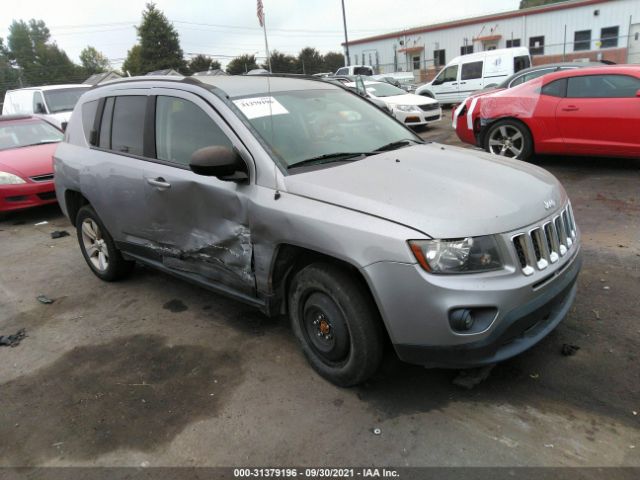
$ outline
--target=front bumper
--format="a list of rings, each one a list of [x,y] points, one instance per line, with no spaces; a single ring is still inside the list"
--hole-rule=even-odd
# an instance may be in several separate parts
[[[55,189],[53,181],[28,183],[16,185],[0,185],[0,212],[5,212],[17,210],[49,204],[56,202]]]
[[[575,299],[577,290],[576,280],[582,261],[579,253],[561,280],[557,280],[553,287],[537,298],[509,312],[502,320],[499,326],[486,338],[480,341],[451,347],[420,346],[403,344],[394,346],[398,355],[403,361],[429,367],[460,368],[475,367],[500,362],[517,355],[534,346],[550,333],[564,319]]]
[[[469,275],[429,275],[417,265],[381,262],[365,267],[364,273],[371,287],[397,354],[401,360],[430,367],[464,368],[499,362],[523,352],[540,341],[560,323],[570,309],[576,294],[576,281],[582,262],[578,243],[569,255],[565,256],[553,271],[540,272],[533,277],[527,277],[518,270]],[[449,312],[459,308],[469,308],[491,312],[485,328],[471,333],[461,333],[453,330],[449,322]]]
[[[439,107],[436,109],[425,111],[421,110],[417,111],[406,112],[395,109],[391,110],[396,119],[408,126],[420,126],[440,121],[442,117],[442,109]]]

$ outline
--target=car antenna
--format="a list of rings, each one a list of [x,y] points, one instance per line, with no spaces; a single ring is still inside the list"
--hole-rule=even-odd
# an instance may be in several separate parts
[[[272,101],[273,99],[271,94],[270,83],[270,75],[267,75],[268,94],[269,116],[271,128],[272,140],[271,144],[273,145],[274,138],[275,134],[273,122],[272,107]],[[281,194],[278,188],[278,183],[277,168],[275,162],[273,162],[274,183],[276,187],[274,195],[274,200],[278,200],[281,196]]]

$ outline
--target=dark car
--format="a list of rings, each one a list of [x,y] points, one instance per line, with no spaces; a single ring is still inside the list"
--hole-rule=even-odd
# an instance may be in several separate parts
[[[499,84],[490,84],[485,87],[484,90],[491,89],[505,89],[514,87],[528,81],[550,73],[560,71],[591,67],[604,66],[607,64],[603,62],[563,62],[561,63],[555,63],[536,66],[521,70],[509,77]]]

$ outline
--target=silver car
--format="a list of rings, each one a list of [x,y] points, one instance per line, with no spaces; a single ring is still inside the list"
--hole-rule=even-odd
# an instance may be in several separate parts
[[[327,82],[274,76],[215,77],[146,77],[116,81],[90,90],[81,97],[55,156],[56,193],[62,209],[76,227],[80,250],[94,274],[106,281],[122,279],[139,262],[248,303],[271,315],[287,314],[305,356],[318,373],[338,386],[352,386],[369,378],[381,364],[385,343],[390,342],[401,360],[426,366],[461,368],[499,362],[529,349],[556,327],[569,310],[576,295],[576,279],[581,266],[580,237],[566,192],[551,174],[530,164],[423,141],[413,132],[352,92]]]

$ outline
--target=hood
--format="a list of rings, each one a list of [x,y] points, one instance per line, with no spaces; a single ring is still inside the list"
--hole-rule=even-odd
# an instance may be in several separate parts
[[[71,117],[73,111],[72,110],[50,114],[42,115],[42,117],[59,128],[62,129],[62,124],[69,121]]]
[[[558,210],[566,200],[566,194],[554,176],[539,167],[519,161],[510,160],[466,149],[435,144],[413,146],[369,157],[359,161],[285,177],[286,188],[288,192],[383,218],[410,227],[434,238],[455,238],[502,233],[535,223],[551,214],[545,207],[545,201],[553,199]]]
[[[53,164],[52,159],[58,143],[53,143],[27,147],[18,148],[0,151],[0,171],[4,171],[15,174],[23,178],[53,173]]]
[[[383,97],[376,97],[382,100],[388,104],[395,105],[428,105],[438,103],[438,101],[429,97],[407,93],[408,94],[403,95],[399,95]]]

